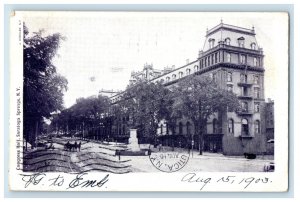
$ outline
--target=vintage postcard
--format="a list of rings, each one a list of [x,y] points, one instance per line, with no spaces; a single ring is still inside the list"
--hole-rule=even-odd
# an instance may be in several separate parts
[[[288,190],[288,124],[289,14],[282,12],[73,12],[43,11],[16,11],[10,14],[10,117],[9,152],[9,189],[15,191],[151,191],[283,192]]]

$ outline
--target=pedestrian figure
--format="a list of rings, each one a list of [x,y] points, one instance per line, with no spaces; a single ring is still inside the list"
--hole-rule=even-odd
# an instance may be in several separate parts
[[[77,151],[77,147],[78,147],[76,140],[74,146],[75,151]]]
[[[81,146],[81,140],[78,145],[78,148],[80,152]]]

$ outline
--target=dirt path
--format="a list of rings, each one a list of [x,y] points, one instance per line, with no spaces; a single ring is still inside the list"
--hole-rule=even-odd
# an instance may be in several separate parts
[[[82,141],[81,151],[68,151],[64,150],[64,144],[70,139],[59,139],[52,141],[55,149],[51,150],[42,149],[31,151],[27,153],[24,159],[24,171],[37,172],[64,172],[68,173],[73,172],[93,172],[91,171],[116,173],[118,174],[131,172],[132,170],[128,160],[119,161],[117,156],[115,156],[115,151],[113,147],[105,146],[101,146],[101,144],[97,143]],[[78,142],[81,140],[74,140]]]

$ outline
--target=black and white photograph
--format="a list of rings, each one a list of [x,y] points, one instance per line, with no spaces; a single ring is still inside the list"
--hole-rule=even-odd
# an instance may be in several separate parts
[[[93,12],[16,11],[11,18],[11,35],[13,55],[10,60],[14,83],[11,89],[12,107],[10,146],[10,188],[16,190],[27,190],[70,191],[84,189],[90,191],[159,191],[283,191],[287,190],[288,150],[288,50],[289,14],[282,12]],[[118,179],[129,179],[129,175],[133,183],[117,183]],[[159,185],[150,179],[166,179]]]

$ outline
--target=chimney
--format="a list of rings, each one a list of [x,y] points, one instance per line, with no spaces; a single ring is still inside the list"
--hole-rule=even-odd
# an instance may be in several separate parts
[[[186,59],[186,64],[189,64],[189,59]]]
[[[175,65],[172,65],[172,70],[176,69],[175,68]]]

